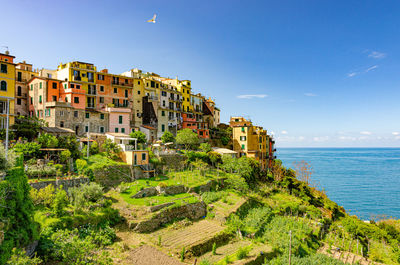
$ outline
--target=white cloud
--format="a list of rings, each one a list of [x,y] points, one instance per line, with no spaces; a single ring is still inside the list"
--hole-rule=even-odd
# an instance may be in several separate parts
[[[329,140],[331,138],[328,136],[321,136],[317,137],[313,137],[313,141],[318,142],[324,142]]]
[[[339,140],[350,141],[355,141],[357,138],[349,136],[341,136],[340,135]]]
[[[392,135],[396,136],[400,134],[399,132],[392,132]]]
[[[284,134],[285,135],[289,133],[285,130],[284,130],[280,132],[282,133],[280,134]]]
[[[360,134],[365,135],[372,135],[372,133],[368,131],[361,131]]]
[[[313,93],[304,93],[305,96],[310,97],[316,97],[317,95]]]
[[[351,78],[352,77],[356,76],[358,73],[356,72],[352,72],[346,75]]]
[[[386,54],[381,52],[375,51],[371,51],[368,56],[368,57],[376,59],[382,59],[386,57]]]
[[[373,70],[378,68],[380,66],[376,65],[373,65],[375,66],[370,67],[364,71],[366,72],[366,73]]]
[[[300,136],[298,137],[299,141],[301,141],[305,140],[305,137],[304,136]]]
[[[263,94],[250,94],[246,95],[238,95],[237,98],[242,99],[247,99],[260,98],[264,98],[268,96],[269,95]]]

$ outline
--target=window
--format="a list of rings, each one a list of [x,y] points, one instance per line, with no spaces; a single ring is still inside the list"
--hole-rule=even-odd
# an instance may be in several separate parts
[[[90,72],[87,73],[88,79],[89,82],[93,82],[94,80],[94,74]]]
[[[1,64],[0,71],[2,73],[7,73],[7,65],[5,64]]]
[[[118,93],[118,89],[116,88],[114,88],[114,93]]]
[[[198,132],[200,133],[200,136],[203,136],[203,131]]]
[[[100,97],[99,99],[100,103],[104,103],[104,97]]]
[[[102,75],[98,74],[98,80],[104,80],[104,75]]]
[[[105,129],[102,125],[100,128],[100,133],[104,133]]]
[[[39,98],[39,103],[42,103],[42,95],[40,95]]]
[[[165,97],[167,96],[167,92],[163,91],[162,92],[162,96],[166,96]]]
[[[165,101],[164,99],[162,103],[163,107],[165,107]]]
[[[241,130],[243,132],[245,132],[245,127],[242,127]]]
[[[165,111],[162,111],[162,116],[165,116]]]
[[[0,90],[3,91],[7,91],[7,82],[5,81],[1,81],[0,84]]]
[[[140,91],[138,89],[138,95],[140,95]]]
[[[64,122],[62,121],[60,121],[60,127],[64,128],[62,127],[64,127]]]
[[[70,84],[70,88],[74,88],[74,84]]]
[[[90,117],[90,113],[86,112],[85,114],[85,118],[89,119]]]
[[[116,126],[115,131],[117,134],[118,132],[118,128]]]
[[[60,116],[64,116],[64,111],[60,111],[59,114]]]
[[[33,104],[33,99],[34,98],[30,97],[30,104]]]
[[[19,97],[17,100],[17,105],[21,105],[21,99]]]
[[[85,132],[88,132],[89,130],[88,126],[86,124],[85,128]]]
[[[57,89],[57,83],[53,82],[52,84],[52,88],[55,89]]]
[[[155,86],[155,82],[153,81],[151,81],[151,87],[154,88]]]
[[[22,96],[22,90],[21,86],[18,86],[17,91],[17,96]]]
[[[79,97],[74,97],[74,103],[79,103]]]
[[[68,102],[68,97],[65,97],[65,102]]]
[[[57,96],[52,95],[54,96],[52,96],[52,101],[55,102],[57,101]]]
[[[140,85],[140,81],[138,81],[138,85]]]
[[[100,91],[103,92],[104,92],[104,86],[100,86]]]
[[[78,117],[78,111],[74,111],[74,117]]]
[[[104,114],[102,112],[100,115],[100,119],[104,120]]]
[[[185,93],[185,89],[183,89],[183,93]]]
[[[121,133],[125,133],[125,128],[121,128]]]
[[[17,81],[22,81],[22,72],[18,72],[17,75]]]
[[[165,126],[166,125],[162,124],[162,132],[166,131],[165,130]]]
[[[33,84],[31,84],[31,90],[33,90]]]
[[[121,115],[119,115],[119,124],[122,124],[123,122],[123,116]]]
[[[142,153],[142,161],[146,160],[146,153]]]
[[[41,90],[42,86],[42,82],[39,83],[39,87]]]
[[[76,85],[76,89],[80,89],[80,85]]]
[[[245,145],[243,143],[241,146],[242,151],[244,148],[245,150]]]
[[[189,102],[189,98],[187,98],[187,102]]]
[[[123,105],[124,107],[128,107],[129,102],[127,101],[129,100],[123,100]]]
[[[246,136],[240,136],[240,141],[246,141]]]
[[[64,84],[64,89],[67,89],[67,84]]]
[[[128,90],[126,88],[125,92],[125,96],[127,99],[128,95]]]

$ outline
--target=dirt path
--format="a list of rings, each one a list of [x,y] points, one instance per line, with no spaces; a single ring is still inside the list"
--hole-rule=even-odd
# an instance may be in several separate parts
[[[184,265],[184,263],[182,263],[174,258],[167,255],[160,251],[154,247],[146,245],[144,245],[131,251],[130,252],[128,259],[128,263],[123,263],[123,264],[146,265]]]

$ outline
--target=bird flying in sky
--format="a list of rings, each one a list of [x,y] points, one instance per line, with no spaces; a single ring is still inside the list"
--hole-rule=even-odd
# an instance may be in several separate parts
[[[153,14],[155,15],[151,18],[153,19],[147,20],[147,22],[152,23],[156,23],[156,14]]]

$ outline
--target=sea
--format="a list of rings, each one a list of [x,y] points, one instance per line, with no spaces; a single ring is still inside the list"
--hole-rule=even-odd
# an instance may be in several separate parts
[[[400,148],[278,148],[277,153],[277,158],[281,160],[285,166],[293,168],[294,162],[298,162],[303,160],[309,163],[312,168],[312,179],[318,188],[325,190],[329,198],[345,208],[348,213],[352,215],[356,215],[363,220],[375,220],[385,218],[400,218]]]

